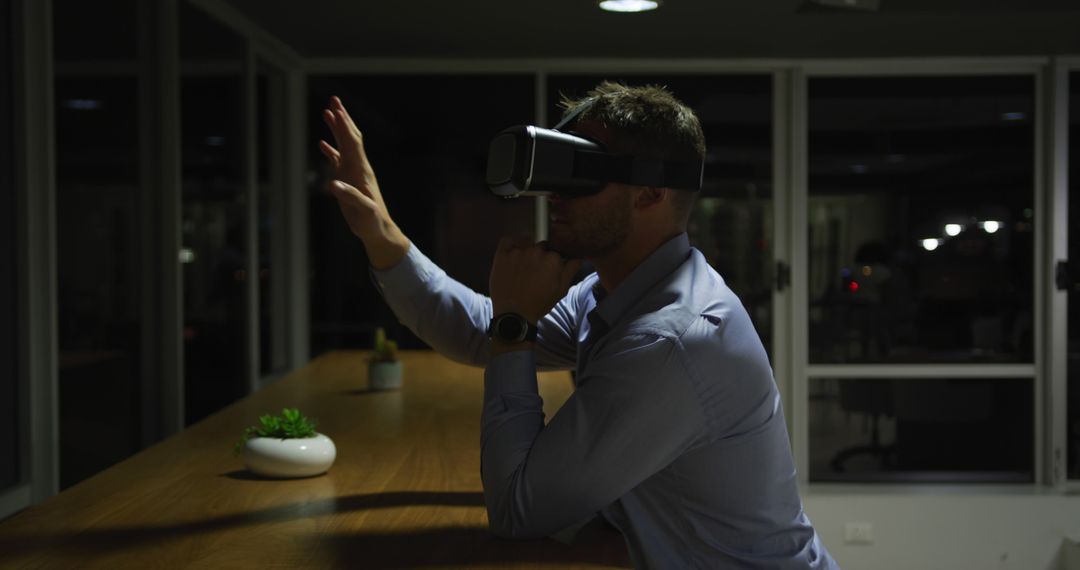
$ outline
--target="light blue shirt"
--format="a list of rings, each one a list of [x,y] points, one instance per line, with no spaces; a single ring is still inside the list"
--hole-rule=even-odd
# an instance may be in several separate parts
[[[445,356],[486,368],[482,431],[482,478],[491,528],[497,535],[522,538],[547,536],[601,514],[624,535],[635,568],[837,568],[803,511],[781,403],[766,353],[741,302],[683,234],[660,246],[612,292],[604,292],[595,273],[576,285],[539,324],[536,348],[491,356],[486,330],[492,315],[491,300],[454,281],[412,245],[402,264],[373,274],[388,303],[405,325]],[[576,369],[577,389],[545,427],[536,377],[537,369]]]

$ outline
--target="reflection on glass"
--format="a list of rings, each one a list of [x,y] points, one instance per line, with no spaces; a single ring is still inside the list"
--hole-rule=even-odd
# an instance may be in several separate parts
[[[14,169],[15,163],[15,132],[13,125],[14,76],[12,66],[12,4],[4,0],[0,4],[0,419],[0,475],[0,493],[19,482],[19,441],[20,433],[19,393],[16,342],[17,337],[16,297],[16,210]]]
[[[844,481],[848,482],[899,481],[926,482],[1032,482],[1034,475],[1034,452],[1033,383],[1031,379],[831,379],[815,378],[810,381],[809,404],[810,480],[816,482]]]
[[[246,394],[245,363],[245,283],[248,278],[245,261],[245,224],[244,177],[242,39],[185,2],[180,7],[180,46],[183,75],[181,84],[182,148],[182,259],[186,420],[190,424]]]
[[[257,161],[258,183],[259,336],[260,374],[264,376],[281,371],[287,366],[285,324],[282,318],[286,309],[284,281],[285,274],[274,262],[283,259],[287,245],[283,229],[285,181],[285,150],[282,132],[284,112],[284,78],[281,71],[260,60],[257,73]]]
[[[948,78],[818,78],[809,82],[809,199],[808,203],[810,360],[816,363],[878,362],[1031,362],[1033,358],[1033,281],[1034,79],[1030,76]]]
[[[1080,479],[1080,293],[1080,284],[1073,282],[1068,293],[1068,311],[1067,422],[1067,469],[1068,477],[1072,479]],[[1070,73],[1069,176],[1068,248],[1073,276],[1080,275],[1076,268],[1080,263],[1080,72]]]
[[[312,77],[309,81],[309,175],[312,356],[336,348],[370,347],[375,326],[382,326],[405,347],[425,346],[397,321],[369,280],[366,254],[360,241],[350,233],[326,187],[331,174],[315,143],[331,136],[321,119],[321,111],[331,95],[340,95],[364,136],[364,141],[391,214],[416,246],[458,280],[477,291],[486,292],[492,257],[501,235],[532,236],[534,226],[533,199],[502,200],[494,196],[483,183],[490,137],[510,125],[531,123],[536,109],[532,76],[387,76]]]
[[[745,305],[766,347],[771,355],[773,262],[772,235],[772,81],[768,75],[703,76],[622,74],[618,75],[553,75],[548,78],[549,124],[554,125],[562,114],[557,105],[562,95],[580,97],[605,79],[636,85],[664,85],[698,114],[705,134],[707,146],[704,185],[688,227],[692,244],[701,251]]]
[[[64,489],[136,452],[140,445],[141,270],[139,246],[143,232],[138,162],[138,82],[135,77],[81,76],[60,76],[55,81],[58,277],[60,485]],[[58,53],[64,53],[68,39],[57,35]],[[56,20],[64,19],[63,7],[57,5]]]

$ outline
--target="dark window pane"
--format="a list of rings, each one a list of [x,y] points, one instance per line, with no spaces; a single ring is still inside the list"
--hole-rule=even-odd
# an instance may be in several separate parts
[[[52,4],[55,45],[55,57],[58,62],[91,61],[135,61],[137,52],[138,13],[137,0],[103,0],[91,2],[80,0],[53,0]]]
[[[562,114],[557,105],[562,95],[578,98],[606,79],[637,85],[664,85],[698,114],[706,137],[707,149],[704,184],[688,228],[692,244],[700,250],[744,303],[767,349],[771,349],[773,259],[772,240],[772,79],[766,75],[727,75],[723,76],[622,74],[550,76],[548,81],[549,123],[554,125]]]
[[[816,482],[838,481],[859,482],[888,481],[941,482],[1032,482],[1034,475],[1034,453],[1033,382],[1029,379],[819,379],[810,380],[810,480]]]
[[[245,294],[247,275],[246,269],[243,118],[242,39],[185,2],[180,7],[180,47],[184,72],[181,80],[182,194],[182,234],[184,347],[186,420],[190,424],[243,396],[247,390],[245,374]]]
[[[411,240],[449,274],[475,290],[486,293],[491,261],[501,235],[534,235],[534,199],[503,200],[494,196],[483,183],[490,137],[510,125],[532,123],[536,109],[532,76],[388,76],[313,77],[309,83],[309,139],[311,178],[310,194],[312,355],[336,348],[357,348],[370,346],[373,327],[383,326],[406,347],[424,346],[402,327],[369,281],[366,255],[360,241],[349,232],[336,203],[326,190],[330,172],[316,146],[318,139],[333,139],[320,117],[322,109],[331,95],[340,95],[364,136],[365,144],[391,214]]]
[[[140,364],[141,222],[139,177],[137,79],[119,77],[60,77],[56,79],[58,286],[61,487],[67,487],[139,450],[140,402],[139,368]]]
[[[809,281],[810,361],[817,363],[875,362],[1031,362],[1033,358],[1033,280],[1034,78],[1027,76],[951,78],[813,78],[809,85]]]
[[[1067,417],[1068,443],[1067,464],[1068,478],[1080,479],[1080,293],[1080,285],[1073,284],[1068,293],[1068,356]],[[1068,248],[1073,276],[1080,276],[1080,225],[1080,73],[1075,72],[1070,74],[1069,164],[1069,181]]]
[[[15,84],[12,61],[12,4],[10,0],[1,0],[0,5],[0,416],[3,422],[0,426],[0,492],[18,483],[20,466],[19,445],[21,416],[19,406],[20,397],[16,345],[17,333],[16,290],[16,204],[14,171],[15,165],[15,131],[13,127],[13,101]]]

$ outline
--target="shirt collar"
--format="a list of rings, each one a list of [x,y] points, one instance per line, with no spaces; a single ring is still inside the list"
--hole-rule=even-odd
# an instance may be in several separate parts
[[[686,260],[691,250],[687,233],[681,233],[660,246],[634,269],[612,292],[606,292],[597,280],[592,292],[597,305],[595,311],[608,327],[615,325],[631,306],[663,278],[670,274]]]

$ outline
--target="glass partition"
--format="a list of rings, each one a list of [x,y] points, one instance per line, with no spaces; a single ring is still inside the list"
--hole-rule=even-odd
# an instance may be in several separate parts
[[[532,123],[536,112],[533,76],[381,75],[313,76],[308,82],[310,236],[312,356],[336,348],[370,348],[374,327],[382,326],[405,347],[425,346],[397,321],[370,281],[366,254],[360,242],[349,231],[327,186],[331,174],[316,146],[317,140],[332,137],[320,116],[331,94],[340,96],[363,134],[365,144],[391,214],[417,247],[459,281],[479,292],[487,292],[491,260],[502,235],[534,236],[534,199],[503,200],[494,196],[483,183],[490,137],[510,125]]]
[[[706,137],[707,149],[704,183],[688,228],[692,244],[701,251],[745,305],[767,349],[772,355],[773,230],[772,199],[772,78],[768,75],[589,74],[585,75],[552,75],[548,77],[549,127],[558,122],[561,112],[557,105],[562,96],[580,97],[606,79],[634,85],[664,85],[698,114]]]
[[[942,378],[860,379],[814,378],[810,384],[810,480],[816,482],[861,481],[969,482],[1030,482],[1034,480],[1034,404],[1034,381],[1029,378],[1009,378],[977,379],[940,377]]]
[[[64,489],[139,450],[141,429],[140,394],[142,269],[140,246],[144,232],[139,164],[139,113],[135,13],[135,3],[117,0],[95,3],[92,9],[75,0],[56,0],[53,4],[54,43],[57,75],[55,79],[57,276],[58,280],[60,486]]]
[[[246,229],[245,176],[243,39],[189,3],[181,1],[179,27],[181,66],[182,249],[184,368],[186,421],[190,424],[247,394],[245,370],[246,280],[259,277],[247,274],[245,233]]]
[[[104,62],[134,64],[138,41],[138,0],[103,0],[92,2],[72,0],[52,0],[54,52],[57,63],[84,63],[99,64]]]
[[[1033,362],[1035,80],[1032,75],[982,77],[811,78],[809,82],[809,187],[808,214],[810,363],[904,363]]]
[[[808,279],[809,363],[842,365],[852,371],[836,379],[833,373],[811,374],[809,390],[810,481],[1032,481],[1034,477],[1034,379],[982,372],[977,380],[958,376],[873,378],[859,376],[866,364],[979,364],[1032,363],[1034,358],[1034,278],[1035,80],[1033,75],[813,78],[808,81]]]
[[[10,0],[1,0],[0,5],[0,419],[0,478],[0,492],[19,483],[21,466],[20,455],[21,422],[19,372],[17,356],[18,321],[17,314],[17,231],[15,179],[15,163],[14,94],[13,45],[12,4]]]

